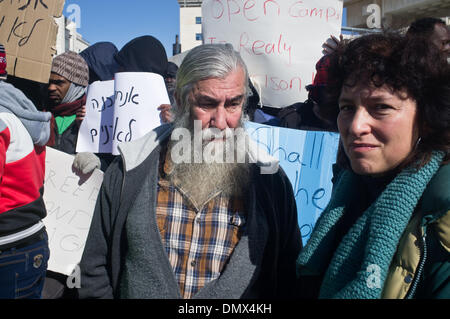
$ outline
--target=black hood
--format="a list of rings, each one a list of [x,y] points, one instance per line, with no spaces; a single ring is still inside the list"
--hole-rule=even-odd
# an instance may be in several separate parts
[[[165,77],[168,61],[166,52],[161,42],[152,36],[142,36],[129,41],[114,57],[121,67],[121,72],[148,72],[160,74],[161,76]]]
[[[110,42],[98,42],[84,50],[80,54],[84,59],[88,65],[90,74],[89,83],[91,83],[98,80],[103,81],[112,80],[114,77],[114,75],[118,70],[119,65],[113,57],[117,54],[118,50],[114,44]]]

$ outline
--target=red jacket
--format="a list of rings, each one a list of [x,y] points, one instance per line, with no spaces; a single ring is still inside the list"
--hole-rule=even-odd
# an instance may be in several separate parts
[[[46,216],[45,205],[42,198],[45,169],[45,146],[40,146],[34,145],[31,137],[27,130],[18,117],[11,113],[2,113],[0,115],[0,237],[16,232],[31,226]]]

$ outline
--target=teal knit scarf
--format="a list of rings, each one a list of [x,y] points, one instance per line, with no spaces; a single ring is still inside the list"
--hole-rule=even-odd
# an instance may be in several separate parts
[[[354,196],[358,178],[351,170],[344,170],[339,176],[334,187],[330,202],[319,218],[307,244],[301,252],[297,260],[297,269],[303,267],[318,273],[325,273],[320,292],[319,298],[372,299],[380,298],[389,267],[397,248],[398,243],[428,183],[438,169],[443,159],[443,153],[434,153],[429,163],[418,170],[410,168],[399,173],[372,204],[355,223],[344,237],[335,252],[330,251],[336,230],[334,226],[344,213]],[[333,256],[328,266],[329,256]]]

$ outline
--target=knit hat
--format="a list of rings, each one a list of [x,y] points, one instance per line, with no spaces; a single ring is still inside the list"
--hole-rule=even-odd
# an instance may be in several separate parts
[[[316,74],[312,84],[305,87],[309,93],[308,97],[318,102],[322,101],[321,100],[321,90],[327,86],[328,82],[328,69],[330,65],[330,60],[328,55],[324,55],[316,64]]]
[[[87,64],[83,58],[79,54],[69,51],[64,53],[57,56],[53,59],[51,72],[55,73],[65,78],[72,83],[80,85],[86,87],[89,83],[89,69]]]
[[[6,58],[6,52],[4,47],[1,43],[0,46],[0,80],[6,80],[7,76],[7,72],[6,69],[7,65]]]

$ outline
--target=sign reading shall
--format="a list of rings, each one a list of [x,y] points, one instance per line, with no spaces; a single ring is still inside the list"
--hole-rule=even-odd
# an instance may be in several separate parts
[[[335,163],[339,140],[339,136],[337,133],[314,131],[304,131],[258,124],[250,122],[246,124],[246,129],[250,137],[264,150],[270,155],[279,160],[281,166],[291,182],[297,206],[298,220],[304,245],[309,238],[316,221],[330,200],[332,188],[332,165]]]

